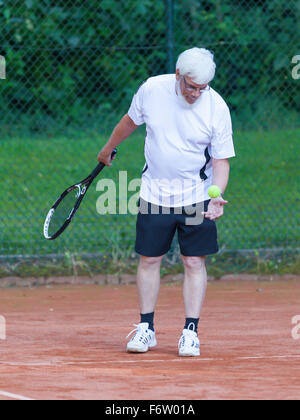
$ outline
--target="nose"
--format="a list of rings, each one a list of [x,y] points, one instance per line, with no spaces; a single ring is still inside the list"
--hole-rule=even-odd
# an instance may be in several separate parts
[[[194,91],[193,90],[192,95],[194,98],[198,98],[201,94],[200,90],[196,90],[198,91]]]

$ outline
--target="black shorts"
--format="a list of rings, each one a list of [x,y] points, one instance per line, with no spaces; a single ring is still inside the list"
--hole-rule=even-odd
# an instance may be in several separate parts
[[[206,211],[208,206],[209,200],[202,203],[198,203],[198,211],[194,211],[193,215],[192,205],[189,209],[183,208],[167,208],[159,206],[151,206],[151,204],[144,201],[140,200],[136,226],[136,240],[135,249],[138,254],[145,256],[154,257],[161,256],[167,253],[171,246],[174,236],[177,230],[180,249],[182,256],[203,256],[216,253],[218,252],[217,231],[215,222],[201,216],[199,217],[200,211]]]

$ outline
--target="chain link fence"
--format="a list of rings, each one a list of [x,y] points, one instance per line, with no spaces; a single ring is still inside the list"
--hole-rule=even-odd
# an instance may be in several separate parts
[[[299,205],[297,148],[300,130],[300,1],[228,0],[184,0],[129,0],[125,2],[114,0],[89,1],[65,0],[0,0],[1,46],[0,102],[1,162],[0,251],[5,262],[12,256],[43,256],[98,255],[118,261],[134,258],[135,215],[98,216],[94,206],[100,193],[94,189],[68,232],[55,242],[46,242],[41,235],[45,215],[58,194],[69,184],[84,177],[94,167],[97,154],[121,116],[127,112],[134,93],[143,80],[154,75],[173,72],[177,56],[182,51],[193,46],[202,46],[214,52],[217,65],[217,73],[212,85],[224,98],[230,107],[233,121],[237,158],[232,160],[231,178],[227,193],[229,203],[226,215],[218,224],[221,249],[223,253],[244,250],[282,250],[293,256],[298,255],[299,229],[296,221],[299,214]],[[128,171],[128,178],[139,178],[143,163],[143,128],[120,146],[119,155],[108,175],[118,183],[119,170]],[[178,252],[176,241],[168,259],[175,263]]]

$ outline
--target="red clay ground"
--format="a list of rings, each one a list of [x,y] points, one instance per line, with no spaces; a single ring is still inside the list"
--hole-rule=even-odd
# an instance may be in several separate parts
[[[276,282],[263,283],[230,281],[209,283],[206,303],[200,326],[201,354],[200,358],[178,358],[177,353],[177,344],[184,320],[181,285],[162,285],[156,313],[157,347],[146,354],[129,354],[125,353],[126,337],[138,319],[136,286],[60,286],[29,289],[8,289],[0,291],[0,314],[6,318],[7,338],[0,341],[0,399],[19,399],[23,398],[61,400],[77,399],[142,400],[184,399],[300,399],[300,340],[292,339],[292,318],[300,313],[300,281]]]

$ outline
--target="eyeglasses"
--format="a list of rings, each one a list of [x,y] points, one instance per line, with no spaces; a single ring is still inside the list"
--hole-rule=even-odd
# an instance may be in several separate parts
[[[187,83],[185,77],[183,76],[184,83],[186,90],[187,90],[191,92],[195,92],[199,91],[199,93],[202,93],[210,90],[210,86],[208,85],[204,88],[198,88]]]

